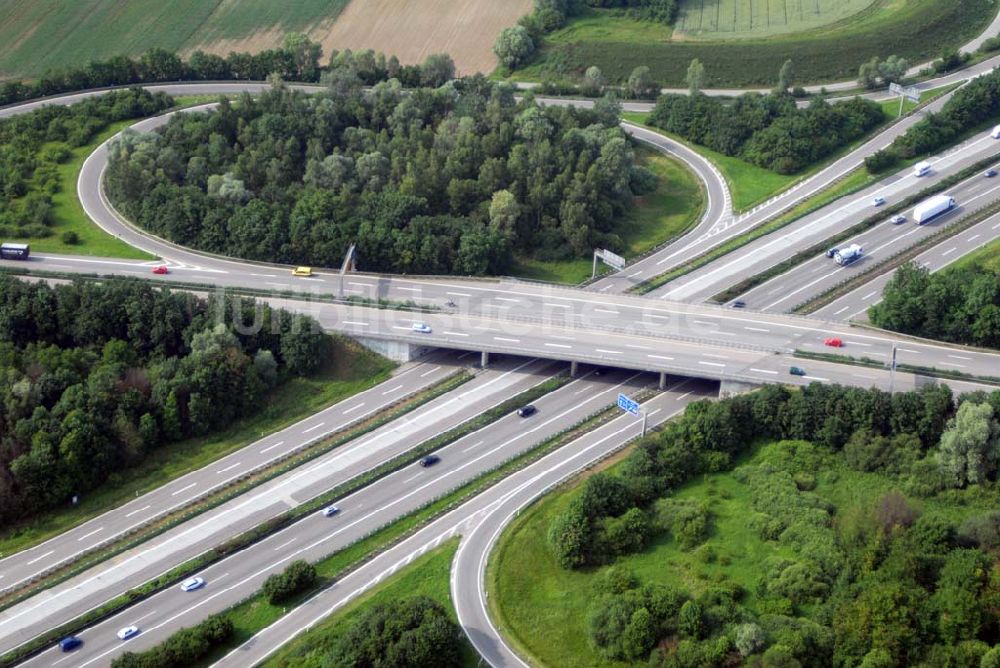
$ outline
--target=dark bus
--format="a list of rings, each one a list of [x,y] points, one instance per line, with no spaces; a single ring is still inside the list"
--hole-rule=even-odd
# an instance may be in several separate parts
[[[28,260],[30,251],[28,244],[10,243],[2,243],[0,246],[0,258],[11,260]]]

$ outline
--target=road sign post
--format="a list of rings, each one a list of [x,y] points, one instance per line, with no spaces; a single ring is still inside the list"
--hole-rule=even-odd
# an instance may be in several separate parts
[[[639,416],[641,410],[642,416],[642,427],[641,436],[645,436],[647,425],[647,411],[642,410],[640,404],[623,393],[619,393],[617,401],[617,404],[620,409],[635,416]]]
[[[599,259],[619,272],[625,267],[625,258],[605,249],[595,249],[593,257],[592,275],[592,279],[596,277],[597,263]]]
[[[903,87],[897,83],[890,83],[889,88],[890,93],[898,95],[900,102],[898,116],[902,115],[904,100],[907,99],[915,103],[919,102],[920,96],[920,90],[915,87]]]

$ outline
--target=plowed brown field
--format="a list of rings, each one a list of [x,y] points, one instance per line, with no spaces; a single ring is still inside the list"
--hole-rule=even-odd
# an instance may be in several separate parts
[[[506,27],[514,25],[519,17],[531,12],[532,0],[352,0],[335,20],[319,24],[309,31],[311,38],[322,43],[326,54],[347,48],[354,50],[370,48],[390,55],[394,54],[405,64],[419,63],[429,54],[444,52],[451,54],[461,74],[488,73],[498,64],[492,52],[492,46],[498,34]]]

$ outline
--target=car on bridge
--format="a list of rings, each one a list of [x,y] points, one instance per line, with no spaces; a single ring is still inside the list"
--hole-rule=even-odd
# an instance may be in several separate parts
[[[731,304],[732,309],[733,308],[743,308],[746,306],[746,302],[743,300],[734,300]]]
[[[205,580],[200,577],[195,577],[189,579],[182,583],[181,587],[180,587],[182,591],[187,592],[193,591],[202,588],[205,584]]]
[[[339,514],[340,511],[338,507],[334,505],[332,505],[323,509],[322,513],[326,517],[330,517]]]
[[[158,275],[165,275],[169,273],[169,268],[165,265],[160,265],[152,268],[152,273]]]
[[[799,367],[795,366],[791,366],[788,372],[792,375],[799,376],[806,376],[806,371]]]
[[[440,457],[436,455],[427,455],[419,460],[420,466],[426,468],[432,466],[440,461]]]
[[[311,267],[303,266],[299,266],[294,268],[292,272],[292,276],[303,277],[311,277],[313,273]]]
[[[878,207],[883,205],[887,202],[886,201],[883,196],[875,196],[873,199],[873,206]]]
[[[843,341],[838,337],[828,337],[824,339],[824,345],[838,348],[843,347]]]
[[[121,640],[126,640],[133,637],[139,633],[139,628],[134,625],[130,625],[119,630],[116,635]]]
[[[417,322],[418,323],[413,323],[411,328],[413,332],[428,334],[432,331],[431,327],[425,323]]]
[[[906,217],[900,214],[892,216],[888,221],[894,225],[902,224],[906,222]]]
[[[996,176],[998,172],[997,171],[996,169],[990,168],[983,173],[986,178],[990,178]]]

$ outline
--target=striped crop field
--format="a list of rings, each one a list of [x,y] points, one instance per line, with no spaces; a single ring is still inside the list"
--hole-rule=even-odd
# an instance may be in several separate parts
[[[829,25],[852,17],[876,4],[878,0],[681,0],[675,27],[677,37],[706,38],[757,37],[802,31]]]
[[[0,79],[37,77],[47,71],[120,54],[135,56],[155,46],[187,55],[198,49],[224,56],[231,51],[255,52],[279,46],[287,32],[302,32],[323,45],[325,55],[341,49],[371,49],[398,56],[403,63],[418,63],[431,53],[450,52],[461,73],[490,72],[497,64],[491,48],[500,31],[531,11],[532,0],[0,0]]]

